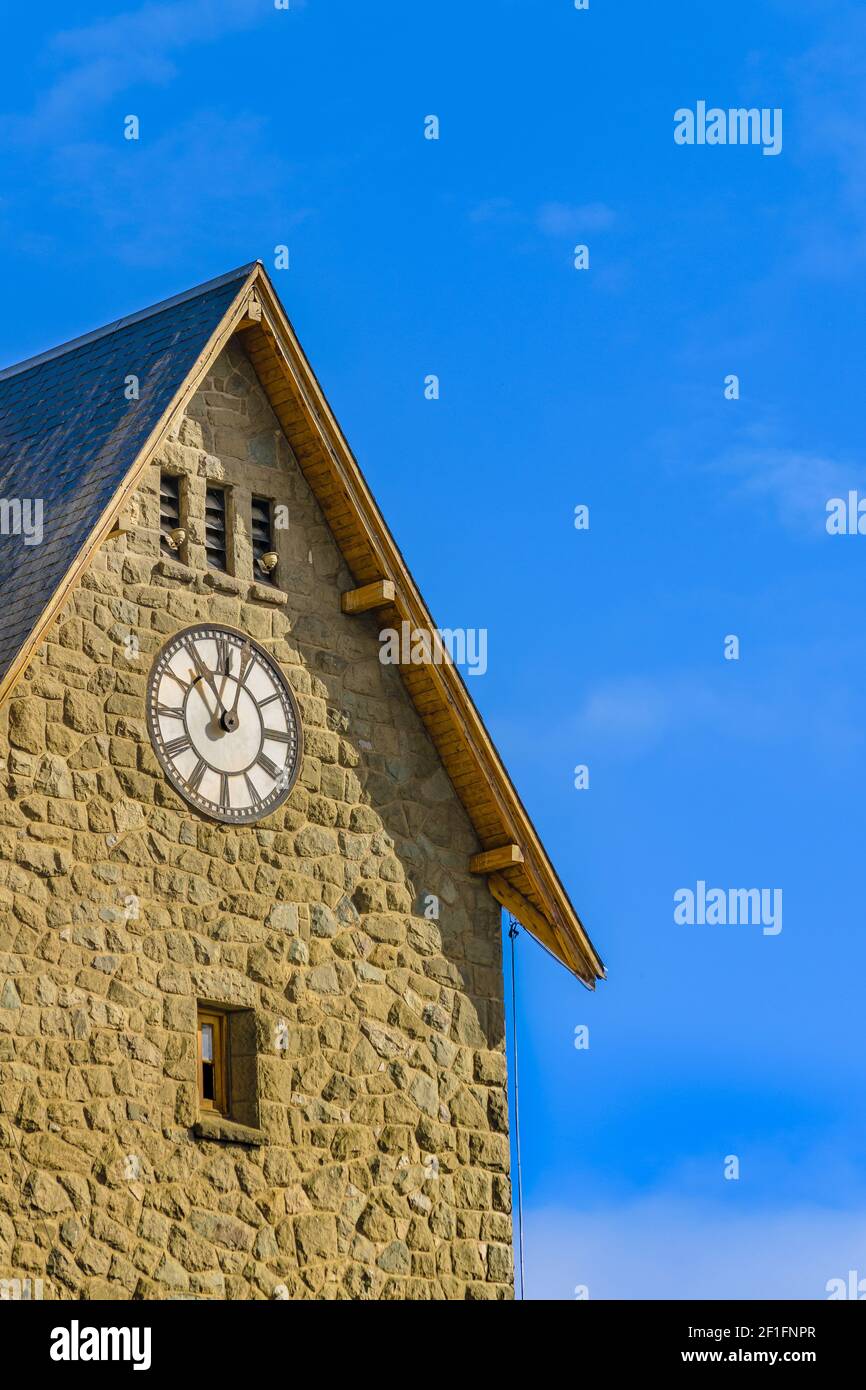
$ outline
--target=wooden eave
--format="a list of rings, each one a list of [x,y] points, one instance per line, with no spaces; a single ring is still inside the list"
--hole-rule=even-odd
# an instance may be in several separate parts
[[[512,914],[591,989],[605,969],[562,885],[517,794],[459,672],[444,647],[439,649],[437,663],[401,666],[401,676],[486,852],[514,842],[523,853],[523,862],[509,865],[488,879],[491,892]],[[394,586],[394,602],[376,608],[378,626],[399,628],[401,621],[433,634],[434,623],[264,270],[260,267],[256,289],[262,315],[241,332],[243,344],[358,587],[390,580]]]

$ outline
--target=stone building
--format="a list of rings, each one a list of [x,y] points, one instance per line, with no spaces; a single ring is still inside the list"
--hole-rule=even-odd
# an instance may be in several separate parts
[[[336,423],[261,264],[256,263],[0,373],[0,1281],[38,1281],[46,1299],[510,1298],[513,1275],[501,931],[502,906],[590,987],[604,970],[542,847]],[[411,634],[399,665],[380,661],[383,629]]]

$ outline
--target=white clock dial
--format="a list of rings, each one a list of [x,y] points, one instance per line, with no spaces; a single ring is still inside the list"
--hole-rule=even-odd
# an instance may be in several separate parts
[[[147,695],[147,718],[151,740],[157,757],[170,782],[186,800],[212,818],[228,823],[252,823],[269,814],[287,799],[297,777],[302,755],[302,730],[296,699],[272,656],[253,639],[220,624],[201,624],[186,629],[169,640],[158,654],[150,673]]]

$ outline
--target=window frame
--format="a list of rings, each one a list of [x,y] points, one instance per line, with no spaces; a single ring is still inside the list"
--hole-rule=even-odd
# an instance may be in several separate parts
[[[234,575],[234,548],[233,544],[234,524],[232,487],[228,483],[206,480],[204,502],[204,526],[203,535],[205,571]],[[207,534],[208,529],[207,516],[208,494],[218,494],[222,495],[223,539],[222,553],[224,558],[224,566],[211,563]]]
[[[162,466],[159,470],[159,523],[160,553],[162,558],[167,558],[176,562],[185,563],[187,544],[186,540],[177,552],[173,551],[167,541],[168,532],[163,530],[162,500],[163,480],[170,480],[177,485],[177,528],[186,529],[187,500],[187,479],[185,473]]]
[[[226,1118],[230,1118],[230,1099],[231,1093],[229,1069],[230,1061],[230,1051],[228,1043],[229,1023],[228,1012],[210,1005],[199,1004],[197,1008],[197,1065],[199,1109],[203,1112],[214,1113]],[[203,1028],[206,1024],[213,1029],[213,1099],[205,1098],[204,1090]]]
[[[268,544],[262,554],[276,551],[274,513],[276,504],[274,499],[259,493],[252,492],[250,498],[250,541],[252,553],[253,577],[256,582],[275,585],[276,581],[274,573],[268,573],[262,570],[260,563],[261,555],[256,553],[256,543],[254,532],[257,505],[267,507]]]

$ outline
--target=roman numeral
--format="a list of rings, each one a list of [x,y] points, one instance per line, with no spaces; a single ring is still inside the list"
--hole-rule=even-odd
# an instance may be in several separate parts
[[[293,735],[287,732],[272,730],[265,728],[263,732],[265,739],[270,739],[281,743],[290,744],[293,740]]]
[[[258,766],[260,766],[274,779],[278,778],[280,774],[280,770],[265,754],[260,752],[256,761]]]
[[[157,714],[161,716],[179,719],[183,719],[183,710],[179,707],[172,707],[159,703],[157,705]]]
[[[220,803],[223,807],[228,808],[230,803],[229,788],[229,778],[227,773],[223,772],[220,775],[220,792],[219,797]]]
[[[167,666],[165,673],[166,675],[177,683],[185,693],[188,692],[191,687],[190,683],[185,680],[172,669]]]
[[[224,637],[216,637],[217,663],[217,672],[228,675],[230,672],[230,654],[228,640]]]
[[[194,643],[183,642],[181,649],[187,656],[191,662],[195,670],[196,674],[192,684],[197,680],[206,678],[207,673],[202,660]]]
[[[275,701],[280,699],[279,693],[275,693],[258,703],[258,707],[260,710]]]
[[[184,734],[168,742],[164,746],[164,750],[169,757],[175,758],[192,746],[188,735]]]
[[[262,799],[259,795],[247,772],[244,775],[248,793],[250,797],[252,807],[256,808],[262,803]]]
[[[202,779],[207,768],[207,763],[200,758],[188,779],[188,785],[194,791],[198,791]]]

